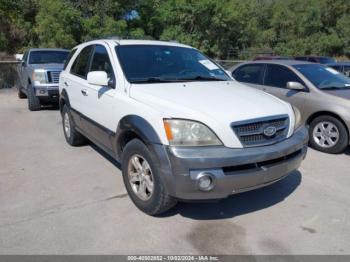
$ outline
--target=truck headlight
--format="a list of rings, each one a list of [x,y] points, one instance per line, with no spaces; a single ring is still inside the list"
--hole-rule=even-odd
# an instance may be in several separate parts
[[[164,119],[164,126],[168,140],[170,145],[179,146],[207,146],[222,145],[222,142],[218,138],[208,127],[201,123],[195,121],[178,119]]]
[[[294,106],[292,106],[294,113],[295,117],[294,130],[297,130],[302,124],[302,119],[301,114],[298,108]]]
[[[46,71],[44,70],[35,70],[33,73],[32,77],[34,81],[35,82],[39,82],[37,83],[43,84],[47,83]]]

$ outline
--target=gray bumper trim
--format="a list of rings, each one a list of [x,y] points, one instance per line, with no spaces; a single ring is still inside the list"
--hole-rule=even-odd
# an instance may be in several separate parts
[[[198,200],[203,199],[213,199],[224,198],[232,194],[241,192],[264,186],[270,184],[279,180],[298,168],[305,157],[307,149],[308,135],[308,130],[304,127],[295,132],[293,136],[281,142],[271,145],[266,146],[235,149],[223,147],[188,148],[170,147],[166,147],[162,150],[158,146],[158,153],[166,151],[167,157],[161,156],[162,161],[161,165],[163,173],[166,177],[165,182],[167,187],[172,195],[180,199]],[[208,192],[201,191],[197,188],[195,179],[198,174],[203,171],[210,172],[215,176],[216,184],[212,190]]]

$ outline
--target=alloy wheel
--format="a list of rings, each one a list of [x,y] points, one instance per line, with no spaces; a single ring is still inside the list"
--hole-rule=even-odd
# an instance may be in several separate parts
[[[64,118],[64,130],[67,138],[70,138],[71,130],[70,121],[69,117],[68,112],[65,112],[64,116],[63,120]]]
[[[146,201],[150,199],[153,193],[154,187],[154,183],[152,171],[150,166],[146,159],[139,155],[134,154],[129,160],[128,167],[128,174],[129,182],[133,191],[141,200]]]
[[[314,127],[313,134],[313,138],[316,143],[321,147],[325,148],[329,148],[334,146],[338,143],[339,139],[339,131],[336,125],[331,122],[325,121],[319,123]]]

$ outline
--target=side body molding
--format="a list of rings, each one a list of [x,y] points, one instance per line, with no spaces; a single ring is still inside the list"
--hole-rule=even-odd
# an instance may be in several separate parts
[[[124,140],[126,135],[131,132],[135,134],[140,137],[143,142],[149,145],[152,144],[162,144],[159,137],[157,133],[148,121],[141,117],[136,115],[127,115],[120,120],[118,126],[116,133],[116,151],[119,159],[121,154],[123,142],[123,138]]]

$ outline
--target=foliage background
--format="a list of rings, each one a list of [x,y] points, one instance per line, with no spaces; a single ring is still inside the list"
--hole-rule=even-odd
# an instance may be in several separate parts
[[[118,36],[130,38],[140,38],[170,40],[175,40],[197,47],[211,57],[223,59],[236,58],[244,59],[259,53],[273,53],[281,55],[296,55],[313,54],[339,56],[349,55],[350,33],[350,0],[165,0],[22,0],[0,0],[0,51],[10,53],[21,52],[28,47],[57,47],[70,48],[77,44],[87,40],[110,36]]]

